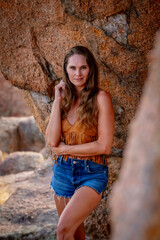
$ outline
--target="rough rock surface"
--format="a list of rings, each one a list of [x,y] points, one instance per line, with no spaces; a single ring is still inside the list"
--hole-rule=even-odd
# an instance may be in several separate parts
[[[35,171],[30,171],[21,173],[13,174],[8,175],[0,177],[0,200],[2,201],[6,200],[4,204],[0,208],[0,239],[13,239],[17,240],[24,239],[22,240],[37,239],[45,239],[52,240],[56,239],[56,227],[58,218],[53,199],[53,195],[49,187],[50,182],[51,178],[51,169],[53,164],[52,164],[51,159],[45,167]]]
[[[33,152],[24,152],[20,151],[22,152],[15,152],[8,155],[2,163],[0,163],[0,174],[1,176],[4,175],[16,173],[24,171],[30,171],[35,169],[41,166],[41,165],[44,161],[43,155],[39,153]]]
[[[37,151],[39,152],[45,145],[44,137],[43,136],[38,129],[36,125],[36,123],[33,117],[29,117],[1,117],[0,120],[0,149],[4,152],[9,153],[17,151]]]
[[[22,90],[19,89],[13,86],[12,85],[9,81],[6,81],[0,71],[0,116],[10,117],[12,116],[16,117],[29,116],[31,115],[31,112],[23,97],[23,95]]]
[[[99,86],[111,93],[114,106],[116,123],[115,128],[114,144],[112,150],[112,156],[122,156],[122,152],[126,139],[128,131],[128,125],[133,117],[137,108],[147,74],[147,67],[146,58],[152,45],[155,34],[159,27],[160,19],[160,0],[151,1],[141,0],[125,1],[109,0],[105,1],[101,0],[96,1],[64,0],[37,0],[29,1],[13,0],[11,5],[9,1],[1,0],[0,3],[0,49],[1,53],[0,60],[0,68],[5,78],[9,80],[13,85],[23,89],[24,95],[40,129],[44,133],[54,96],[54,86],[62,76],[61,72],[63,59],[67,51],[74,45],[80,44],[88,47],[94,54],[100,67],[100,75]],[[101,240],[105,228],[104,240],[110,236],[106,236],[110,228],[106,226],[106,222],[96,216],[102,213],[101,207],[92,218],[92,224],[89,231],[95,236],[96,229],[94,221],[99,218],[99,223],[97,231],[102,233]],[[104,200],[104,206],[109,203],[107,196]],[[109,213],[108,205],[103,210]]]
[[[19,149],[22,151],[33,151],[37,152],[41,150],[44,147],[45,143],[44,137],[40,131],[39,130],[37,126],[34,118],[32,117],[26,117],[28,118],[23,118],[19,123],[18,127],[19,143]]]
[[[18,150],[19,141],[18,132],[18,126],[20,119],[21,118],[9,117],[11,118],[1,117],[0,120],[0,148],[3,152],[10,153]]]
[[[144,88],[144,92],[141,99],[140,105],[136,114],[136,116],[130,127],[129,138],[126,146],[123,163],[119,178],[114,188],[110,204],[112,208],[113,240],[126,240],[130,239],[141,240],[160,240],[160,33],[158,33],[156,41],[156,45],[154,49],[151,53],[150,59],[149,76]]]
[[[119,153],[124,146],[127,135],[127,127],[130,121],[133,117],[141,94],[147,71],[146,58],[149,50],[151,49],[154,36],[159,27],[160,19],[160,3],[158,0],[154,1],[109,0],[87,1],[73,0],[66,1],[64,0],[30,1],[13,0],[12,4],[5,0],[1,0],[0,5],[0,18],[1,22],[0,31],[1,31],[0,42],[1,53],[0,60],[0,67],[4,77],[10,81],[13,85],[23,89],[31,109],[40,128],[44,133],[45,127],[44,121],[51,109],[47,107],[49,100],[44,99],[43,94],[47,97],[52,97],[54,85],[62,76],[62,64],[64,56],[70,47],[79,44],[87,46],[94,54],[100,66],[100,78],[99,85],[104,89],[109,91],[112,96],[115,109],[116,128],[114,142],[115,151]],[[43,103],[36,104],[36,98],[42,99]],[[36,92],[37,96],[33,93]]]

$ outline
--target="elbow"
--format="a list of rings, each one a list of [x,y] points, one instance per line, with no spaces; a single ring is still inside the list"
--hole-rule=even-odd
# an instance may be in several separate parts
[[[105,144],[102,148],[102,154],[110,154],[111,150],[111,147],[107,145],[105,147]]]
[[[98,148],[99,152],[98,150],[99,154],[110,154],[111,150],[111,143],[110,145],[107,141],[105,144],[103,140],[103,142],[99,140],[98,141]]]
[[[107,147],[106,149],[105,147],[102,154],[110,154],[111,150],[111,149]]]
[[[48,141],[47,140],[47,144],[51,147],[58,147],[59,143],[60,142]]]
[[[58,147],[59,144],[58,143],[50,142],[47,144],[51,147]]]
[[[47,135],[46,133],[45,138],[47,145],[49,145],[51,147],[58,147],[59,143],[58,141],[53,141],[53,139],[50,139]]]
[[[58,142],[48,141],[47,140],[47,144],[51,147],[58,147],[59,143]]]
[[[108,147],[105,152],[105,154],[110,154],[111,152],[111,148],[108,149]]]

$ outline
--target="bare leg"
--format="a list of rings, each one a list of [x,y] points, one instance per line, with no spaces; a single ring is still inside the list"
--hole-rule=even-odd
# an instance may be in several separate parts
[[[70,199],[71,198],[57,197],[54,193],[54,198],[57,210],[59,216],[59,218],[61,214],[68,203]]]
[[[71,198],[57,197],[54,193],[54,197],[56,205],[57,210],[59,217],[60,217],[63,211],[68,203],[70,199]],[[84,240],[85,238],[85,232],[84,225],[85,224],[81,223],[75,232],[74,239],[77,240]]]
[[[82,223],[82,225],[81,223],[75,232],[74,237],[75,240],[85,240],[85,232],[84,223]]]
[[[96,191],[91,188],[86,186],[87,187],[82,187],[76,191],[61,214],[58,225],[57,230],[57,234],[58,240],[74,240],[75,233],[77,229],[83,222],[90,213],[96,208],[100,201],[102,197],[102,193],[98,194]],[[78,238],[83,240],[86,238]]]

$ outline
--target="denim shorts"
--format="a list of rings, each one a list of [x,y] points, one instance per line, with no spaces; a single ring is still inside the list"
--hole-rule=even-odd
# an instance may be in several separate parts
[[[63,158],[63,156],[59,156],[57,160],[57,163],[55,163],[52,169],[53,171],[53,175],[50,186],[50,189],[52,189],[56,195],[60,197],[71,198],[76,190],[78,190],[80,187],[87,186],[95,190],[98,194],[103,193],[102,198],[104,197],[104,192],[107,186],[108,180],[108,166],[95,163],[95,162],[88,160],[83,160],[71,158],[68,158],[66,162]]]

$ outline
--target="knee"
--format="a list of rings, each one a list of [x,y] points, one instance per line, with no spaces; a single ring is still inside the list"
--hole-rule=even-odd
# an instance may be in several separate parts
[[[64,223],[60,221],[57,226],[57,237],[58,235],[60,239],[63,239],[68,240],[73,239],[73,235],[71,226],[69,224],[65,223]]]

